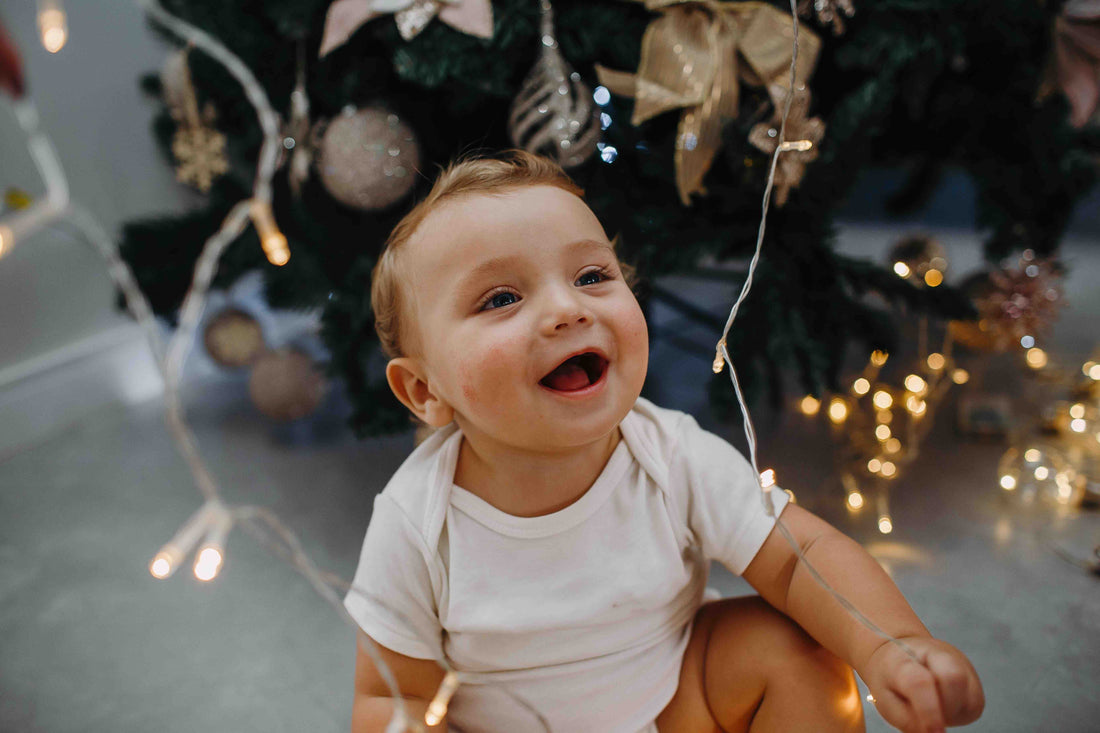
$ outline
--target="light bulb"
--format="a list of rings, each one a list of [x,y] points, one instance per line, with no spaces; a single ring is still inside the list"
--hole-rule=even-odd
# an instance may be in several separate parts
[[[159,579],[164,579],[170,576],[174,571],[172,555],[162,550],[154,558],[150,564],[150,573],[155,577]]]
[[[839,398],[835,397],[830,402],[828,413],[830,419],[834,424],[839,424],[845,421],[848,416],[848,407],[846,403]]]
[[[900,440],[894,437],[891,437],[885,442],[884,447],[887,453],[893,454],[898,453],[901,449],[901,444]]]
[[[880,350],[874,350],[871,355],[870,360],[873,365],[880,367],[884,365],[888,359],[888,353]]]
[[[1073,432],[1078,433],[1082,433],[1086,431],[1087,425],[1086,420],[1079,418],[1075,418],[1070,421],[1070,428]]]
[[[1089,370],[1088,375],[1091,379],[1100,381],[1100,364],[1094,364]]]
[[[766,490],[772,488],[776,483],[776,475],[774,470],[769,468],[764,471],[760,474],[760,484],[762,488]]]
[[[815,398],[811,395],[807,395],[800,401],[800,408],[803,413],[808,416],[816,415],[819,411],[820,407],[820,401]]]
[[[894,272],[901,278],[907,278],[911,275],[911,270],[906,263],[900,261],[894,262],[893,268]]]
[[[880,409],[888,409],[893,403],[893,398],[889,393],[883,390],[875,391],[873,398],[873,404]]]
[[[212,580],[219,572],[224,560],[225,542],[232,527],[232,516],[227,509],[219,503],[210,521],[206,536],[198,553],[193,569],[195,577],[203,581]]]
[[[1037,370],[1043,368],[1048,363],[1048,358],[1046,354],[1041,348],[1034,347],[1027,350],[1025,357],[1028,366]]]
[[[936,269],[929,269],[924,276],[924,281],[928,287],[937,287],[944,281],[943,273]]]
[[[1093,367],[1098,366],[1096,362],[1090,360],[1085,362],[1082,366],[1082,373],[1086,376],[1091,376],[1090,373]]]
[[[1000,479],[1000,486],[1007,491],[1011,491],[1015,489],[1017,485],[1017,481],[1016,478],[1010,475],[1003,475]]]
[[[1041,452],[1036,448],[1032,447],[1027,449],[1024,453],[1024,457],[1027,462],[1034,463],[1038,462],[1041,458]]]
[[[859,395],[864,395],[868,393],[870,389],[870,382],[865,378],[859,377],[853,384],[853,391]]]
[[[927,409],[927,405],[925,401],[914,395],[908,398],[906,402],[906,409],[915,417],[919,417],[923,415]]]
[[[940,353],[931,353],[927,359],[927,364],[930,369],[934,371],[939,371],[946,365],[946,358]]]
[[[14,234],[11,228],[5,225],[0,225],[0,257],[2,257],[14,247]]]
[[[430,726],[438,725],[446,715],[450,701],[458,687],[459,681],[454,671],[448,671],[445,676],[436,694],[431,701],[425,714],[425,723]]]
[[[1077,403],[1072,405],[1069,409],[1069,414],[1071,418],[1083,418],[1085,414],[1085,409],[1084,405],[1080,403]]]
[[[925,380],[916,374],[910,374],[905,378],[904,382],[906,389],[914,393],[921,394],[927,388],[927,384]]]
[[[969,380],[969,373],[965,369],[957,368],[952,373],[952,380],[955,384],[960,385],[967,383]]]
[[[1044,466],[1037,466],[1034,470],[1034,477],[1039,480],[1044,480],[1048,478],[1049,474],[1049,469]]]
[[[219,509],[221,503],[214,501],[208,501],[187,520],[172,538],[160,549],[151,562],[149,568],[152,575],[159,579],[166,579],[174,573],[183,559],[198,543],[209,527],[212,520]]]
[[[278,228],[269,203],[257,199],[252,201],[250,208],[250,215],[261,241],[261,245],[269,262],[277,266],[285,265],[289,261],[290,255],[287,239]]]
[[[875,429],[875,435],[878,440],[885,441],[891,437],[891,430],[887,425],[879,424]]]
[[[883,534],[887,534],[891,533],[893,528],[891,518],[888,516],[883,516],[878,519],[878,529]]]
[[[194,566],[194,573],[197,579],[204,581],[212,580],[217,575],[223,560],[222,554],[217,549],[210,547],[206,547],[200,552]]]
[[[854,510],[860,509],[864,504],[864,499],[861,493],[857,491],[853,491],[848,494],[847,503],[850,508]]]
[[[56,0],[40,0],[37,20],[40,33],[41,41],[45,49],[51,53],[57,53],[66,45],[68,34],[66,14]]]
[[[895,476],[897,472],[896,465],[891,461],[883,461],[881,465],[881,473],[884,477],[891,478]]]
[[[877,473],[881,470],[882,466],[882,462],[877,458],[873,458],[868,461],[867,466],[868,470],[872,473]]]

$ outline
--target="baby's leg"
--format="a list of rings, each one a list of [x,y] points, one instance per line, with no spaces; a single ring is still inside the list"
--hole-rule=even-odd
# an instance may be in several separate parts
[[[678,691],[656,720],[661,733],[738,733],[742,731],[803,731],[849,733],[864,731],[862,708],[852,670],[802,631],[796,624],[757,596],[706,603],[697,613],[692,635],[683,660]]]

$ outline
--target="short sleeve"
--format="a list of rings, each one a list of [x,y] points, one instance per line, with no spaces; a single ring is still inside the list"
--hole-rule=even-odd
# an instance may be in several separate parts
[[[760,486],[751,465],[736,448],[720,437],[701,428],[692,417],[686,415],[680,424],[671,477],[686,484],[686,521],[705,558],[719,561],[734,574],[741,575],[751,562],[774,526],[776,520],[766,512]],[[790,497],[776,486],[767,496],[774,506],[774,516],[778,516]]]
[[[366,634],[383,646],[406,656],[423,659],[437,659],[442,657],[442,628],[438,619],[430,565],[432,556],[420,534],[402,510],[384,493],[376,498],[352,586],[344,600],[345,607]]]

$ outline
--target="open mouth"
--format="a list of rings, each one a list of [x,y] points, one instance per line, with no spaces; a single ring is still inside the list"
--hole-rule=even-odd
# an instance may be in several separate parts
[[[603,376],[607,370],[608,362],[605,358],[593,352],[586,352],[569,358],[540,380],[540,384],[555,391],[568,392],[578,391],[597,383]]]

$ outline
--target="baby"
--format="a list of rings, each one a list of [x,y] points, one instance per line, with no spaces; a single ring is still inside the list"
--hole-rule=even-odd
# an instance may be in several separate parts
[[[878,564],[855,543],[775,490],[768,497],[814,567],[864,614],[915,652],[921,663],[859,624],[811,577],[762,505],[757,478],[740,453],[685,414],[657,407],[640,396],[649,358],[647,328],[625,269],[579,188],[551,161],[514,151],[501,159],[466,160],[443,171],[429,195],[397,225],[373,273],[372,300],[392,391],[414,416],[438,430],[412,453],[376,500],[347,609],[379,648],[413,715],[423,716],[445,673],[435,660],[446,659],[463,681],[437,731],[520,733],[543,730],[534,708],[555,733],[715,733],[719,731],[861,731],[864,725],[853,669],[865,680],[883,717],[904,731],[934,731],[975,720],[985,704],[978,676],[963,653],[931,636]],[[352,730],[385,731],[394,707],[382,674],[359,648]],[[703,602],[709,560],[713,559],[746,578],[760,596]]]

